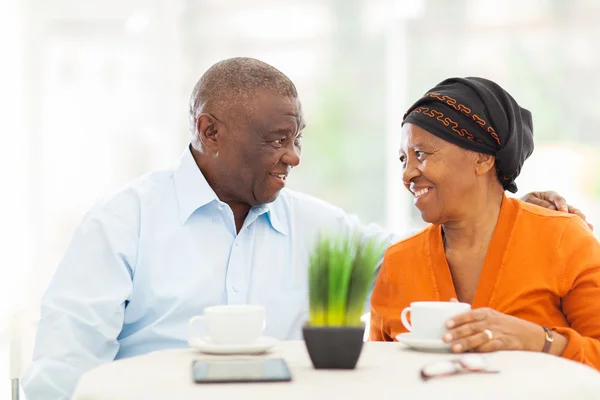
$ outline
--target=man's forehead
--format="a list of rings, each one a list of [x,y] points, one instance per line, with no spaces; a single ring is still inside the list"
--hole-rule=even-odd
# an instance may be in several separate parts
[[[298,121],[303,121],[302,109],[299,100],[296,98],[272,94],[261,94],[256,97],[253,102],[253,106],[251,112],[258,120],[269,120],[274,118],[279,119],[294,119]]]
[[[254,94],[253,101],[256,106],[261,107],[265,107],[277,109],[288,110],[293,110],[296,114],[301,112],[301,105],[299,100],[297,97],[293,97],[276,93],[272,91],[263,89],[258,89]]]

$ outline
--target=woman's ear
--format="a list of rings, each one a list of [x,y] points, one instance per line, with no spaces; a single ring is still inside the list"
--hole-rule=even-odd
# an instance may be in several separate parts
[[[491,155],[481,153],[477,153],[476,160],[476,171],[475,171],[477,175],[484,175],[491,170],[495,168],[495,157]]]

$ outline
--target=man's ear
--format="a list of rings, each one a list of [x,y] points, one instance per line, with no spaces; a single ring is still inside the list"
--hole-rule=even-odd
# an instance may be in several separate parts
[[[481,153],[477,153],[475,166],[476,170],[475,171],[477,175],[484,175],[491,170],[495,168],[495,157],[491,155]]]
[[[196,124],[198,140],[202,143],[203,147],[214,152],[218,152],[218,133],[216,121],[210,114],[202,113],[198,118]]]

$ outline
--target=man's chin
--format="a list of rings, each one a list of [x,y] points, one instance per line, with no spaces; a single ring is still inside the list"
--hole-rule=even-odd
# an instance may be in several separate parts
[[[260,205],[261,204],[266,204],[274,202],[280,194],[281,190],[276,190],[278,191],[273,191],[264,193],[259,197],[257,199]]]

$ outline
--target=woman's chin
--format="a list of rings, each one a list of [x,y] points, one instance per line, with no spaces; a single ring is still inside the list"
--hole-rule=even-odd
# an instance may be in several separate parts
[[[428,210],[420,210],[421,212],[421,217],[424,222],[431,224],[442,224],[441,219],[439,213],[428,212]]]

